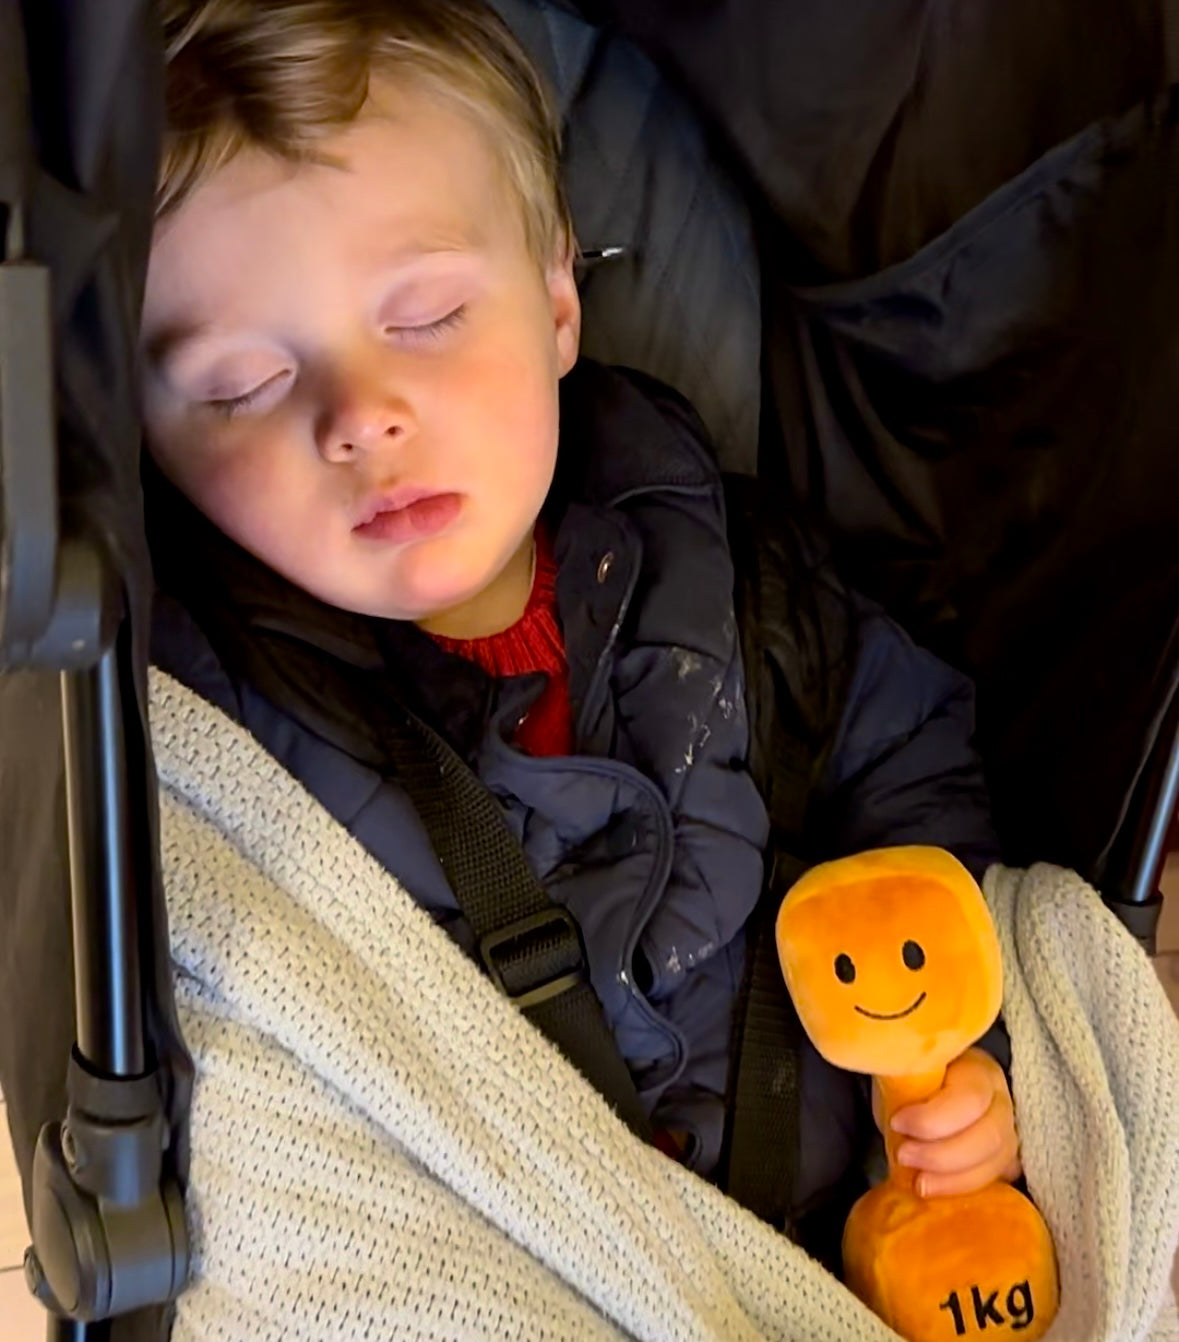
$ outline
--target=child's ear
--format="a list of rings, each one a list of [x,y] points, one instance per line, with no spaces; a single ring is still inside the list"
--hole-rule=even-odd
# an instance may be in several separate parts
[[[553,315],[557,357],[558,375],[562,377],[575,365],[579,352],[581,317],[580,302],[573,271],[573,247],[564,247],[549,267],[546,277]]]

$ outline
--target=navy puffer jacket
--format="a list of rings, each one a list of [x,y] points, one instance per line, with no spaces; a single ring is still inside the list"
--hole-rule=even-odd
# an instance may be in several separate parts
[[[152,528],[161,588],[153,649],[157,663],[241,721],[468,950],[470,935],[415,809],[366,727],[365,704],[333,690],[332,666],[362,672],[375,693],[394,695],[444,736],[492,791],[550,897],[570,910],[582,929],[593,985],[653,1123],[688,1134],[690,1162],[703,1173],[713,1170],[720,1151],[733,1003],[744,965],[742,929],[761,892],[768,818],[747,766],[750,746],[721,480],[692,413],[680,399],[644,379],[583,362],[563,383],[561,461],[548,509],[558,564],[557,599],[569,660],[576,752],[567,758],[528,758],[509,744],[517,724],[541,689],[538,675],[491,681],[480,669],[445,652],[413,625],[362,618],[328,608],[290,587],[217,534],[165,488],[154,490]],[[940,842],[979,870],[995,855],[984,788],[972,749],[971,687],[879,616],[866,612],[856,635],[858,654],[816,795],[828,851],[848,851],[887,842]],[[812,1164],[821,1187],[847,1158],[820,1100],[805,1167]],[[293,641],[316,650],[325,674],[312,686],[296,683],[284,654]]]

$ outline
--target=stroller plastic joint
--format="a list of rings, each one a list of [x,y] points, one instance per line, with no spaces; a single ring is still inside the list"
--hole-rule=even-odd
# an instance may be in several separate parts
[[[1147,954],[1153,956],[1157,950],[1157,931],[1162,909],[1162,894],[1156,891],[1145,899],[1128,901],[1106,899],[1107,905]]]
[[[50,622],[57,554],[57,507],[50,279],[48,268],[22,260],[5,260],[0,266],[0,468],[4,561],[0,568],[0,662],[27,660]]]
[[[87,539],[60,537],[52,330],[53,326],[51,276],[48,268],[21,257],[9,257],[0,262],[0,589],[0,669],[30,665],[66,669],[92,666],[110,639],[113,604],[102,589],[106,568]]]
[[[41,1131],[34,1162],[32,1229],[35,1247],[25,1253],[25,1273],[29,1288],[52,1313],[89,1323],[177,1297],[184,1284],[190,1256],[180,1188],[161,1172],[167,1132],[155,1076],[112,1080],[92,1076],[75,1056],[70,1065],[71,1101],[65,1123],[48,1125]],[[104,1115],[100,1118],[87,1111],[88,1105]]]

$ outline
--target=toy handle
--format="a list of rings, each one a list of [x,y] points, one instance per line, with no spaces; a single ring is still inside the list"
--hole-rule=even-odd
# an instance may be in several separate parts
[[[893,1116],[901,1109],[924,1101],[940,1090],[944,1082],[946,1068],[941,1067],[928,1073],[906,1076],[878,1076],[874,1079],[879,1087],[881,1114],[890,1181],[900,1187],[910,1190],[914,1189],[917,1172],[911,1167],[900,1164],[896,1158],[898,1149],[909,1138],[893,1131],[891,1125]]]

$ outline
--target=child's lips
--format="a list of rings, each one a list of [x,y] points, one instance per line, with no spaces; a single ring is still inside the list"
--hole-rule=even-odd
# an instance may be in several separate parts
[[[354,528],[354,533],[366,539],[398,543],[427,538],[445,529],[456,517],[462,506],[462,497],[459,493],[405,490],[393,493],[374,502],[366,519]]]

